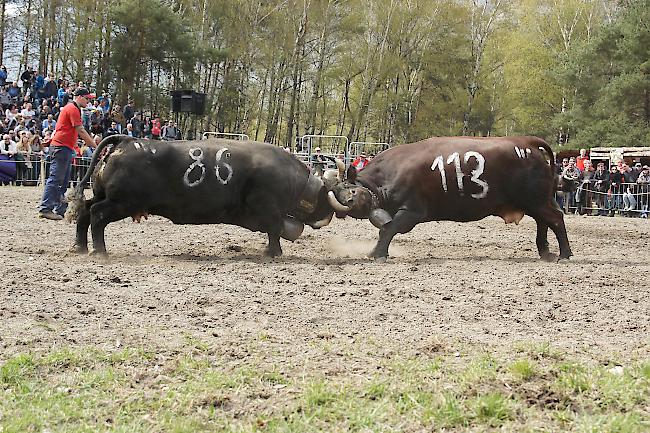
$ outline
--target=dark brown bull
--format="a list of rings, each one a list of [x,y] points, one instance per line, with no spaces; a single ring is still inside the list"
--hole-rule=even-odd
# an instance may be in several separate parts
[[[551,228],[559,242],[560,258],[567,259],[572,255],[562,214],[553,197],[555,182],[553,154],[547,143],[537,137],[504,137],[485,138],[463,137],[439,137],[400,146],[382,152],[367,165],[358,175],[353,167],[349,167],[347,179],[330,191],[330,202],[340,217],[368,218],[380,229],[379,240],[369,256],[382,259],[387,257],[389,244],[397,233],[408,233],[418,223],[441,220],[460,221],[476,221],[490,215],[500,216],[508,223],[520,221],[526,213],[537,221],[537,246],[540,256],[546,260],[556,259],[548,249],[547,228]]]

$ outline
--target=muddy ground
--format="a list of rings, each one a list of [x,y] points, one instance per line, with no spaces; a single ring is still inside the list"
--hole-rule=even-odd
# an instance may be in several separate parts
[[[517,342],[549,342],[558,349],[598,361],[600,357],[630,358],[647,357],[650,352],[650,247],[650,221],[642,219],[567,216],[566,221],[574,257],[567,263],[548,264],[537,259],[534,221],[527,217],[516,227],[494,217],[472,223],[428,223],[394,239],[387,264],[366,259],[378,232],[368,221],[339,220],[319,231],[306,228],[302,237],[294,243],[283,241],[284,256],[273,260],[262,256],[266,237],[231,225],[177,226],[157,216],[139,225],[126,220],[108,225],[107,234],[108,259],[69,253],[75,226],[36,218],[41,188],[1,187],[0,192],[0,249],[2,256],[0,295],[0,359],[25,351],[45,351],[68,346],[95,346],[102,348],[141,346],[162,350],[183,346],[192,337],[212,346],[237,347],[238,342],[262,337],[283,356],[309,355],[313,341],[374,341],[375,346],[387,351],[470,350],[510,351]],[[552,238],[552,251],[557,251],[557,242]]]

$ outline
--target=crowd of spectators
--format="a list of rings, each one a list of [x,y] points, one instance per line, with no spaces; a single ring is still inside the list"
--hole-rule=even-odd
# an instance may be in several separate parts
[[[574,209],[577,214],[589,214],[593,208],[598,216],[604,215],[613,216],[617,210],[629,216],[639,216],[647,218],[650,189],[650,167],[639,162],[628,165],[624,160],[620,160],[606,168],[605,162],[598,162],[595,168],[592,162],[587,156],[585,149],[581,149],[579,157],[564,158],[558,169],[560,180],[557,198],[559,206],[566,214]]]
[[[9,82],[6,68],[3,64],[0,68],[0,135],[2,139],[0,143],[0,183],[14,182],[18,185],[31,184],[38,178],[39,170],[37,162],[47,157],[49,141],[54,131],[60,110],[72,99],[72,95],[77,87],[86,87],[83,82],[73,82],[63,77],[55,78],[53,74],[45,75],[29,67],[19,75],[20,80]],[[132,99],[123,107],[114,102],[110,94],[105,92],[97,97],[92,103],[82,110],[82,120],[85,128],[93,137],[96,143],[106,136],[117,134],[154,139],[171,140],[181,139],[181,131],[173,120],[162,122],[159,116],[144,116],[143,112],[137,110]],[[78,166],[84,165],[84,158],[90,158],[94,149],[80,142],[74,164]],[[76,166],[72,171],[81,172]]]

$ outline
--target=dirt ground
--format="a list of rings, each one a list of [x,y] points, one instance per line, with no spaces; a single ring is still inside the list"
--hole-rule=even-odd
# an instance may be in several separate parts
[[[236,346],[240,340],[263,336],[285,356],[309,354],[311,341],[322,339],[375,341],[386,350],[425,350],[427,346],[442,344],[450,351],[471,348],[508,351],[518,342],[547,342],[576,356],[629,358],[647,357],[650,352],[650,248],[650,221],[642,219],[568,216],[566,222],[574,256],[569,262],[552,264],[539,261],[534,242],[535,222],[527,216],[518,227],[493,217],[475,223],[426,223],[392,241],[388,263],[378,263],[366,258],[378,234],[368,221],[337,220],[322,230],[307,229],[297,242],[282,241],[284,256],[273,260],[262,256],[266,235],[226,225],[176,226],[158,216],[140,224],[125,220],[107,227],[108,259],[67,252],[74,239],[74,225],[37,219],[37,209],[41,188],[1,187],[0,192],[0,249],[2,256],[0,295],[0,360],[18,352],[74,346],[144,346],[171,349],[194,337],[211,345]],[[557,242],[551,237],[551,251],[557,251]]]

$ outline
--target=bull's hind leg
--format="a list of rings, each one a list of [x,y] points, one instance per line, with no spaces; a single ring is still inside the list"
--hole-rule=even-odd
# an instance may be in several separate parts
[[[75,243],[73,247],[73,251],[79,253],[88,253],[88,231],[90,224],[90,208],[93,203],[93,200],[85,200],[80,208],[78,212],[76,230],[76,234]]]
[[[125,210],[124,207],[108,199],[106,199],[94,204],[90,208],[90,223],[94,254],[106,254],[105,237],[105,227],[110,223],[127,217],[132,214]]]
[[[540,217],[535,218],[537,225],[537,230],[536,243],[540,257],[546,261],[554,261],[556,257],[550,252],[549,248],[549,244],[547,238],[548,226]]]
[[[572,254],[564,222],[564,216],[562,211],[553,203],[549,201],[546,205],[536,210],[530,214],[536,220],[538,224],[537,245],[540,252],[540,256],[544,258],[543,252],[548,251],[548,247],[539,249],[546,240],[546,228],[543,226],[549,227],[555,234],[559,244],[560,254],[559,259],[568,259]]]
[[[408,210],[400,210],[389,223],[385,224],[380,230],[378,242],[369,255],[370,258],[385,259],[388,257],[388,251],[390,243],[395,235],[398,233],[409,233],[423,218],[419,213]]]

